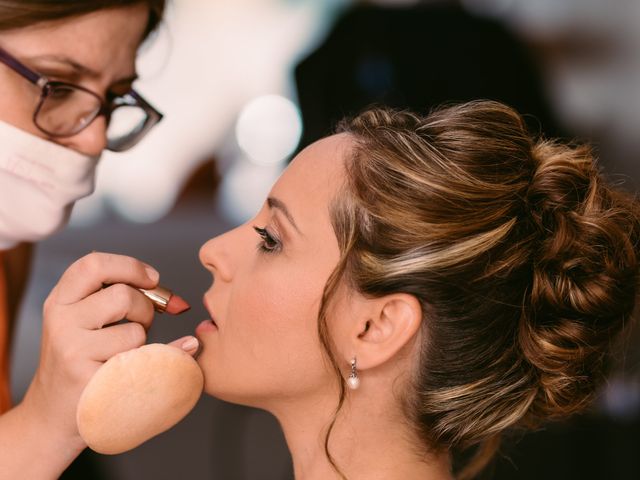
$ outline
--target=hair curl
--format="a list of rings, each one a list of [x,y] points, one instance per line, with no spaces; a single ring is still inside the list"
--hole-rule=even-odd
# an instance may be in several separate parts
[[[433,111],[427,116],[384,109],[372,109],[341,123],[337,131],[349,133],[355,140],[352,155],[347,161],[347,182],[332,206],[331,214],[342,257],[326,287],[320,311],[319,334],[337,372],[341,370],[332,353],[325,313],[340,280],[345,280],[364,295],[378,297],[395,292],[411,293],[420,301],[423,311],[424,342],[412,385],[403,400],[406,413],[428,449],[440,450],[479,445],[477,456],[460,476],[470,479],[484,467],[497,448],[501,432],[510,427],[534,427],[544,420],[563,417],[586,407],[602,382],[613,342],[631,316],[637,296],[640,225],[637,202],[605,182],[589,148],[532,139],[521,116],[511,108],[495,101],[476,101]],[[345,394],[343,379],[339,409]]]

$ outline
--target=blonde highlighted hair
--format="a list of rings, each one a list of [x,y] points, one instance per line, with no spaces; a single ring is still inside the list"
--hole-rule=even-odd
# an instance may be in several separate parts
[[[351,134],[355,145],[348,161],[346,185],[332,206],[331,214],[342,257],[324,291],[319,324],[320,336],[337,372],[341,372],[331,353],[331,340],[326,324],[326,311],[338,283],[344,280],[365,295],[377,297],[396,292],[412,293],[423,305],[425,341],[410,389],[403,400],[407,416],[428,449],[439,450],[479,446],[477,456],[459,476],[471,479],[487,464],[497,447],[501,433],[511,427],[533,427],[550,418],[559,418],[584,408],[593,397],[604,376],[612,344],[633,312],[638,286],[638,245],[640,238],[638,207],[633,198],[607,184],[588,148],[532,138],[521,116],[508,106],[492,101],[478,101],[439,109],[425,116],[385,109],[372,109],[341,123],[337,131]]]

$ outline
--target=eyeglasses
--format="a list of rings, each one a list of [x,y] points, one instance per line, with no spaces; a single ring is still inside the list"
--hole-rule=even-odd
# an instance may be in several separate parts
[[[107,149],[116,152],[124,151],[134,146],[154,126],[163,119],[163,115],[154,108],[132,89],[123,95],[115,96],[104,101],[100,95],[81,86],[59,81],[52,81],[30,69],[0,47],[0,61],[41,89],[41,96],[33,115],[33,122],[39,130],[52,137],[67,137],[75,135],[87,127],[100,115],[104,115],[107,122]]]

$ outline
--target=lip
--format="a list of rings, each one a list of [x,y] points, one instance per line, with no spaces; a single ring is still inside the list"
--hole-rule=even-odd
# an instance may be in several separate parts
[[[216,321],[212,312],[212,310],[207,302],[206,296],[204,294],[203,297],[203,304],[206,310],[209,315],[209,319],[204,321],[209,322],[213,324],[216,328],[217,330],[218,326],[218,325]]]
[[[195,330],[196,335],[201,336],[206,333],[209,332],[214,332],[218,330],[217,326],[214,322],[209,319],[208,319],[201,322],[197,326]]]

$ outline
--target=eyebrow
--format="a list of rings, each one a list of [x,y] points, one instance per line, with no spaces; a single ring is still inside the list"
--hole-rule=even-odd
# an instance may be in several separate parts
[[[65,65],[71,68],[76,74],[93,78],[99,78],[100,73],[64,55],[37,55],[39,56],[28,57],[29,60],[38,61],[44,60],[45,61],[51,61]],[[127,82],[132,83],[139,77],[136,73],[132,75],[118,80],[113,84],[118,84]]]
[[[282,213],[287,219],[295,229],[296,231],[302,235],[302,233],[299,229],[293,217],[288,209],[284,203],[280,200],[274,197],[268,197],[267,202],[268,206],[272,209],[276,209],[282,212]]]

